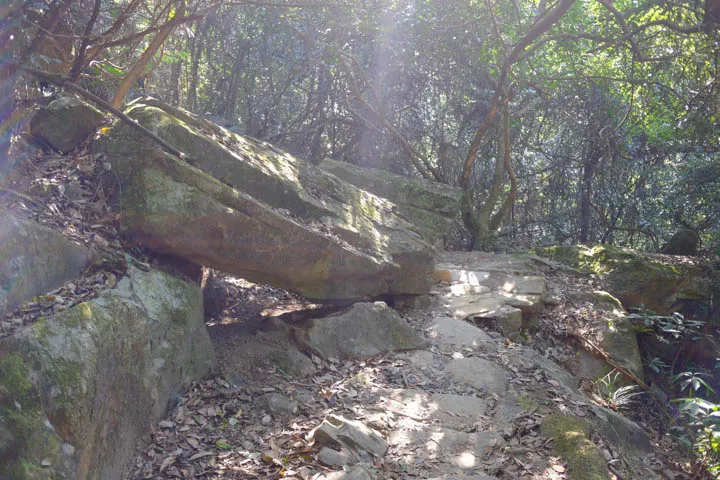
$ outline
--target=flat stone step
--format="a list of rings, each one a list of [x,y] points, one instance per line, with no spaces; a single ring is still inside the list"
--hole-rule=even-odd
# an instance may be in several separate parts
[[[466,395],[434,393],[430,394],[420,390],[396,389],[383,392],[379,405],[384,407],[387,411],[410,418],[416,421],[434,422],[443,427],[448,428],[459,429],[472,426],[476,421],[485,419],[484,415],[488,406],[488,401],[474,396]]]
[[[452,359],[445,367],[445,371],[454,381],[463,383],[484,393],[493,393],[503,397],[507,390],[507,385],[505,373],[502,369],[490,361],[480,358],[471,357],[471,358]]]
[[[388,439],[390,445],[400,448],[414,450],[418,458],[422,458],[427,461],[440,460],[461,469],[478,469],[481,465],[481,459],[486,456],[492,449],[502,446],[504,442],[500,434],[495,431],[489,431],[474,433],[467,433],[445,428],[435,428],[416,431],[409,431],[403,430],[390,432]]]
[[[434,340],[440,345],[476,347],[484,343],[491,342],[491,337],[483,330],[464,321],[448,317],[441,317],[434,320],[427,334],[430,339]]]

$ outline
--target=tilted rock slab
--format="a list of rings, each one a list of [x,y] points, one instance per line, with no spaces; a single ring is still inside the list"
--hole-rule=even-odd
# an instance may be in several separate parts
[[[170,108],[153,99],[128,107],[127,114],[186,154],[186,161],[171,156],[126,124],[118,122],[94,150],[104,155],[121,182],[120,201],[121,222],[125,233],[148,247],[251,280],[292,290],[312,299],[349,301],[386,294],[425,294],[430,290],[435,251],[412,228],[410,224],[393,213],[393,204],[345,182],[331,174],[262,142],[235,134],[180,110]]]
[[[169,400],[191,382],[210,372],[214,365],[213,348],[203,322],[202,301],[198,287],[161,272],[131,269],[115,288],[97,298],[35,323],[12,336],[0,340],[0,476],[17,480],[55,478],[78,479],[118,479],[132,458],[137,440],[151,430],[150,426],[165,415]]]
[[[36,296],[54,289],[71,280],[92,262],[89,249],[68,239],[58,232],[5,210],[0,210],[0,316]]]
[[[350,183],[381,197],[389,199],[397,206],[399,213],[410,221],[416,228],[429,242],[434,243],[444,238],[460,211],[460,205],[462,194],[461,189],[440,183],[417,179],[413,179],[380,169],[359,167],[346,162],[341,162],[324,158],[319,167]]]

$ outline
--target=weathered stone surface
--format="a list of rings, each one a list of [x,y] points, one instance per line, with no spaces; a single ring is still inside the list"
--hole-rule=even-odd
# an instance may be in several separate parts
[[[590,405],[594,415],[591,419],[594,425],[605,439],[615,445],[616,448],[626,451],[630,448],[640,455],[648,454],[652,452],[653,448],[648,436],[642,428],[631,420],[609,409],[595,405]]]
[[[477,397],[464,395],[435,393],[430,394],[420,390],[413,390],[397,389],[381,392],[381,397],[377,405],[387,411],[413,419],[417,421],[436,422],[441,426],[460,430],[464,427],[471,425],[487,411],[487,401]]]
[[[451,300],[449,304],[449,309],[455,319],[476,319],[482,324],[509,335],[520,330],[523,323],[523,308],[533,312],[539,310],[543,304],[538,296],[530,300],[523,296],[513,295],[505,296],[489,293],[459,296]]]
[[[59,233],[49,228],[23,218],[9,211],[0,211],[0,316],[36,296],[57,288],[77,275],[91,262],[91,255],[87,248],[69,240]]]
[[[318,460],[322,463],[328,466],[340,466],[349,465],[354,463],[352,457],[346,452],[338,451],[328,447],[322,447],[318,453]]]
[[[399,355],[401,358],[405,358],[412,366],[422,371],[432,369],[435,363],[435,359],[433,353],[427,350],[418,350]]]
[[[608,292],[597,290],[599,291],[587,292],[568,292],[568,299],[575,304],[588,303],[592,304],[597,309],[611,312],[615,311],[624,312],[624,308],[619,300]]]
[[[472,316],[473,321],[484,327],[490,328],[493,330],[498,331],[507,336],[518,333],[521,329],[523,325],[523,314],[522,310],[508,305],[509,306],[502,306],[494,310],[477,314]]]
[[[281,368],[284,372],[297,377],[305,377],[316,373],[317,369],[311,359],[295,348],[288,348],[278,349],[270,351],[268,357],[274,364]]]
[[[459,213],[462,193],[460,189],[443,184],[415,179],[412,179],[383,170],[359,167],[348,163],[325,159],[320,164],[321,168],[358,187],[368,191],[380,197],[388,199],[397,205],[399,213],[410,221],[421,235],[433,244],[446,236],[452,223]]]
[[[378,432],[366,426],[361,422],[349,420],[335,415],[329,415],[323,421],[311,434],[317,444],[333,448],[347,453],[353,457],[353,464],[361,461],[372,462],[374,458],[381,457],[387,452],[388,444]]]
[[[590,432],[589,425],[582,419],[557,414],[546,416],[541,425],[541,432],[547,437],[553,440],[553,449],[567,462],[569,478],[573,480],[609,480],[609,475],[602,452],[589,438]]]
[[[104,115],[101,111],[77,98],[64,97],[51,102],[46,108],[39,111],[32,119],[30,125],[31,134],[45,142],[55,149],[63,153],[67,153],[74,148],[91,133],[101,125],[104,120]]]
[[[145,100],[129,107],[127,114],[184,152],[188,161],[181,160],[164,153],[152,142],[138,136],[134,130],[119,121],[96,146],[96,151],[104,154],[123,184],[120,205],[125,233],[150,248],[184,257],[194,262],[258,282],[271,284],[300,293],[308,298],[345,301],[387,294],[427,294],[432,281],[433,248],[411,230],[411,224],[393,213],[393,204],[345,182],[331,174],[262,142],[235,134],[154,101]]]
[[[670,313],[676,298],[676,294],[682,284],[701,274],[702,269],[698,265],[687,263],[667,264],[661,256],[644,253],[625,248],[615,247],[603,244],[590,247],[581,245],[548,248],[540,250],[539,254],[547,256],[587,272],[593,273],[601,277],[606,282],[609,292],[620,300],[627,309],[641,305],[653,310],[664,313]]]
[[[464,358],[454,359],[447,364],[445,370],[454,381],[464,383],[484,393],[493,393],[502,396],[506,393],[507,387],[506,379],[504,371],[493,363],[487,360],[474,357],[469,358]]]
[[[464,321],[448,317],[439,317],[433,321],[428,332],[429,338],[436,340],[438,344],[443,345],[476,347],[492,340],[488,334],[483,330]]]
[[[595,319],[592,324],[595,334],[600,338],[599,345],[612,359],[622,366],[626,367],[641,379],[643,379],[643,364],[638,343],[637,332],[628,318],[621,312],[602,312],[601,316]],[[576,361],[571,364],[570,369],[578,378],[594,381],[610,372],[612,368],[603,360],[596,357],[593,353],[580,349],[576,356]]]
[[[569,390],[577,392],[579,382],[563,368],[551,359],[545,357],[533,349],[526,347],[519,348],[510,350],[506,352],[507,356],[514,359],[517,364],[522,364],[533,369],[541,369],[551,378],[564,386]]]
[[[547,295],[547,285],[544,277],[532,275],[534,276],[510,276],[505,282],[502,287],[503,291],[510,294],[521,295],[535,295],[539,296],[541,301],[544,301]]]
[[[454,466],[461,469],[481,469],[483,452],[489,447],[497,447],[503,445],[504,441],[497,431],[488,431],[477,433],[467,433],[445,428],[439,428],[424,429],[415,431],[401,430],[390,432],[388,439],[389,445],[407,448],[413,448],[424,460],[439,460],[450,463]]]
[[[0,478],[26,479],[45,478],[120,478],[124,467],[135,452],[136,441],[166,412],[169,399],[192,381],[208,373],[214,365],[213,349],[203,322],[201,294],[198,287],[158,271],[144,272],[131,268],[128,276],[119,281],[116,287],[97,298],[45,319],[41,319],[13,336],[0,340],[0,416],[15,439],[0,465]]]
[[[382,302],[354,304],[348,311],[313,320],[310,328],[295,328],[295,337],[302,346],[323,358],[365,358],[393,351],[413,350],[424,346],[425,342],[399,314]]]

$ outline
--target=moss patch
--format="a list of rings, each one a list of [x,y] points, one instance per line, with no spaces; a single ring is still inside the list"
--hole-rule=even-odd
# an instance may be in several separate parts
[[[575,480],[609,480],[609,474],[602,453],[598,447],[588,439],[590,428],[588,424],[579,418],[555,414],[545,418],[541,426],[542,434],[553,440],[554,451],[567,462],[570,479]]]

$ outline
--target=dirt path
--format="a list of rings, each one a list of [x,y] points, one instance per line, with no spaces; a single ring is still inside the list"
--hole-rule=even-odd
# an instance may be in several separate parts
[[[456,252],[443,254],[437,265],[442,281],[432,293],[428,307],[403,311],[403,317],[428,341],[425,349],[386,355],[364,360],[325,360],[299,353],[293,345],[290,324],[277,320],[255,320],[253,328],[216,325],[210,328],[216,344],[221,375],[195,385],[186,395],[177,398],[167,418],[155,427],[151,440],[140,446],[134,465],[125,478],[179,478],[240,479],[244,478],[353,479],[465,478],[470,479],[570,479],[565,461],[552,453],[552,442],[541,435],[539,427],[544,417],[555,412],[576,416],[596,425],[595,432],[615,431],[609,435],[592,434],[616,478],[669,478],[659,474],[666,469],[654,455],[643,433],[613,412],[600,410],[579,392],[576,380],[551,360],[521,343],[520,325],[536,319],[543,305],[556,293],[552,284],[549,293],[541,271],[548,264],[514,256]],[[360,446],[353,452],[362,462],[349,468],[347,455],[323,448],[310,434],[329,416],[341,428],[349,428]],[[635,435],[634,448],[626,448],[629,436]]]

